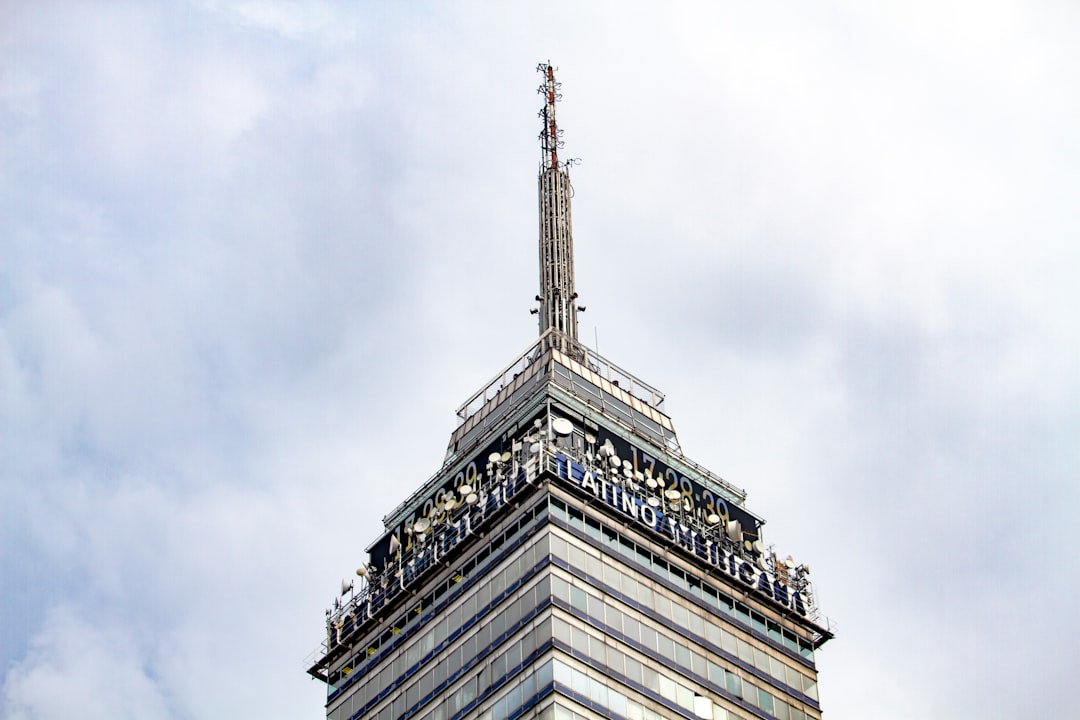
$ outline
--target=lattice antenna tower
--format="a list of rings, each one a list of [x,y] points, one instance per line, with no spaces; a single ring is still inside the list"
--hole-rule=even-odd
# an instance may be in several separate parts
[[[537,297],[540,335],[553,331],[552,342],[564,352],[575,357],[583,357],[583,351],[578,341],[578,327],[577,312],[585,309],[574,304],[577,298],[574,282],[573,245],[570,201],[572,190],[567,170],[574,160],[559,162],[558,151],[563,145],[561,138],[562,131],[556,124],[556,103],[561,100],[560,85],[555,79],[553,66],[549,63],[542,63],[536,68],[545,78],[538,91],[546,100],[539,114],[544,123],[541,135],[542,159],[539,171],[539,235],[540,293]]]

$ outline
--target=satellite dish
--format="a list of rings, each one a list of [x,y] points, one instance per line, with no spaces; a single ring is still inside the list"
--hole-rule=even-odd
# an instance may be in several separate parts
[[[745,540],[743,544],[744,550],[747,552],[751,552],[753,547],[753,543],[749,540]]]
[[[644,480],[644,475],[639,471],[634,471],[633,474],[635,481],[639,482],[643,482]]]
[[[489,463],[497,463],[501,461],[501,456],[499,452],[494,452],[489,455],[488,460]]]
[[[506,462],[510,461],[511,457],[511,453],[508,451],[503,453],[500,457],[501,462]]]
[[[659,507],[660,503],[659,499],[654,496],[650,496],[647,500],[648,505],[652,507]]]
[[[692,503],[689,497],[683,497],[683,509],[688,512],[692,509]]]
[[[370,568],[367,564],[363,564],[356,569],[356,575],[365,579],[369,573]]]
[[[610,455],[609,461],[613,467],[621,467],[622,463],[621,459],[616,455]]]
[[[755,540],[752,544],[753,551],[760,554],[764,554],[764,548],[763,544],[760,540]]]
[[[457,507],[458,505],[456,501],[452,496],[445,502],[444,506],[447,511],[451,511]]]
[[[475,505],[478,501],[478,495],[475,493],[471,493],[466,496],[465,500],[466,504],[471,505]]]
[[[573,430],[573,424],[567,418],[558,418],[552,421],[552,428],[555,433],[562,436],[567,436],[571,434]]]
[[[632,463],[628,460],[623,460],[622,464],[625,469],[632,469]]]
[[[713,525],[717,524],[720,520],[720,516],[716,513],[712,513],[707,516],[706,520],[708,524]]]
[[[458,489],[458,491],[461,495],[466,496],[472,493],[472,487],[467,484],[462,484]]]
[[[741,539],[742,532],[741,530],[741,526],[738,520],[731,520],[727,522],[726,534],[732,541],[739,542]]]
[[[631,468],[627,467],[623,467],[623,475],[628,478],[633,478],[634,474]]]
[[[396,535],[392,535],[390,539],[389,544],[389,551],[391,555],[396,554],[400,547],[400,541]]]
[[[793,557],[790,555],[785,559],[784,564],[788,569],[794,569],[796,565]]]
[[[341,595],[345,594],[351,590],[353,586],[351,581],[347,581],[343,579],[341,583]]]
[[[596,440],[595,436],[594,436],[590,434],[586,434],[585,437],[585,442],[589,444],[594,444]]]
[[[530,445],[529,451],[533,454],[537,454],[541,452],[542,447],[539,442],[535,442]]]
[[[674,489],[670,489],[664,492],[664,496],[669,500],[674,502],[680,500],[681,494],[678,490]]]
[[[415,522],[414,527],[414,531],[420,534],[424,534],[428,532],[431,526],[431,522],[427,517],[419,519]]]
[[[645,481],[645,484],[651,489],[655,489],[659,486],[656,480],[650,476],[648,476]]]
[[[767,572],[770,568],[770,563],[768,559],[765,554],[761,554],[757,559],[757,564],[760,569]]]

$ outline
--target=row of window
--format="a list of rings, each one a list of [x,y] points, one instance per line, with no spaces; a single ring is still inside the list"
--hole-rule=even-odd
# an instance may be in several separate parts
[[[577,655],[587,657],[602,672],[604,687],[611,686],[609,677],[617,677],[628,686],[652,692],[683,707],[693,708],[695,689],[681,682],[682,677],[671,677],[608,644],[603,636],[594,634],[597,621],[594,617],[589,631],[571,625],[557,617],[553,619],[553,631],[556,641],[566,646]],[[675,662],[683,670],[700,678],[701,686],[722,690],[780,720],[804,720],[815,717],[789,704],[764,688],[760,687],[713,662],[688,654],[684,657],[675,656]],[[696,662],[701,663],[703,672],[695,672],[692,666]]]
[[[631,720],[666,720],[665,716],[614,688],[604,679],[599,680],[587,673],[555,659],[553,671],[557,689],[567,691],[580,700],[608,711],[615,717]],[[702,709],[696,705],[701,702],[692,689],[668,679],[664,684],[663,697],[698,717],[697,712]],[[742,720],[742,718],[709,700],[712,720]],[[577,713],[557,705],[553,718],[582,718]]]
[[[677,657],[693,652],[690,648],[710,646],[727,654],[732,662],[736,658],[770,676],[781,685],[785,685],[815,700],[817,696],[816,680],[776,657],[772,656],[712,621],[704,609],[686,606],[665,596],[663,592],[656,592],[625,571],[621,571],[618,563],[600,563],[600,559],[587,555],[585,578],[592,589],[601,584],[593,573],[603,573],[603,584],[611,588],[606,597],[570,584],[558,577],[553,578],[552,586],[553,594],[567,601],[573,608],[598,620],[634,642],[638,642],[666,657]],[[689,647],[678,640],[673,641],[660,635],[641,620],[645,615],[638,617],[627,609],[617,608],[610,598],[620,595],[631,600],[638,609],[655,611],[654,620],[667,625],[692,640]],[[550,542],[553,557],[564,557],[582,552],[553,533]],[[703,662],[695,671],[704,674]],[[580,567],[570,562],[572,568]]]
[[[475,720],[502,720],[519,715],[522,710],[532,706],[553,689],[553,661],[548,660],[528,674],[508,679],[509,689],[503,689],[503,693],[484,710],[475,716]],[[455,720],[455,715],[449,712],[450,703],[441,703],[422,716],[419,720]]]
[[[550,616],[538,622],[542,629],[535,626],[505,648],[478,671],[467,666],[462,669],[465,678],[453,681],[453,689],[427,708],[420,720],[447,720],[475,713],[476,708],[498,693],[505,693],[489,707],[494,719],[495,712],[511,713],[521,707],[523,702],[533,701],[538,693],[551,683],[549,665],[546,678],[539,669],[525,676],[518,677],[524,667],[535,661],[532,656],[537,652],[537,644],[549,636]],[[411,691],[422,683],[412,683],[376,713],[353,715],[374,720],[396,720],[414,714],[420,706],[408,699],[415,696]],[[428,703],[429,699],[421,695],[421,704]],[[497,674],[492,667],[502,668]],[[342,720],[346,720],[349,716],[341,715]],[[502,715],[498,720],[502,720],[508,715]],[[329,720],[336,720],[332,713]],[[437,688],[438,693],[445,688]]]
[[[547,503],[540,503],[521,513],[517,520],[501,532],[493,535],[483,544],[476,548],[453,576],[413,602],[384,632],[360,644],[358,651],[328,676],[328,699],[332,700],[339,691],[382,661],[387,652],[397,647],[422,626],[443,611],[447,605],[459,597],[488,571],[488,567],[500,561],[524,541],[527,529],[543,521],[547,514]],[[460,618],[476,615],[477,608],[482,608],[494,597],[500,596],[509,576],[516,580],[522,574],[508,568],[494,578],[492,584],[473,593],[466,600],[470,609],[463,610],[455,623],[446,622],[437,634],[442,636],[433,643],[438,644],[461,625]],[[520,567],[533,567],[534,562]]]
[[[453,679],[458,671],[482,662],[486,655],[525,619],[550,601],[550,579],[546,575],[530,587],[519,590],[513,588],[522,574],[529,573],[547,557],[547,541],[542,537],[502,572],[495,573],[484,586],[510,584],[512,589],[501,592],[504,596],[515,595],[514,599],[494,614],[489,606],[470,617],[456,616],[455,624],[450,624],[449,617],[440,621],[398,653],[396,657],[359,679],[349,694],[334,711],[342,718],[347,718],[374,705],[390,692],[396,692],[404,708],[410,708]],[[497,665],[497,658],[487,663],[481,671],[488,677],[499,677],[505,669]],[[492,605],[497,605],[504,597],[493,596]],[[455,635],[449,639],[438,640],[449,631]],[[414,680],[402,691],[399,687],[410,679]],[[507,579],[510,570],[517,574]],[[460,637],[475,627],[475,632]],[[458,643],[447,650],[447,645],[454,642]]]
[[[648,572],[674,584],[734,621],[754,630],[778,646],[809,660],[813,661],[813,644],[733,598],[725,592],[654,553],[646,547],[619,533],[617,529],[604,524],[556,498],[551,498],[551,515],[596,541],[613,552],[642,567]],[[584,554],[566,558],[571,565],[584,567],[587,562]]]

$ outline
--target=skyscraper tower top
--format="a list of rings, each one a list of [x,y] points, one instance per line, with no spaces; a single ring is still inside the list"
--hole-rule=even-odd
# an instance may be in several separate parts
[[[561,131],[556,124],[556,103],[561,97],[559,90],[561,86],[555,79],[553,67],[548,63],[541,63],[537,69],[545,78],[538,91],[546,99],[539,116],[544,120],[541,134],[542,158],[539,173],[539,235],[540,293],[536,298],[540,305],[538,311],[540,336],[554,330],[553,344],[568,355],[577,358],[583,357],[583,351],[578,342],[578,327],[577,312],[585,309],[576,305],[577,295],[574,284],[573,241],[570,203],[572,190],[567,170],[572,161],[559,162],[557,151],[562,144],[560,139]]]
[[[807,567],[764,543],[763,520],[745,506],[746,493],[685,456],[659,391],[578,342],[567,164],[558,158],[559,131],[554,118],[558,89],[551,64],[543,64],[542,157],[539,173],[540,237],[540,338],[460,406],[442,467],[383,519],[383,527],[356,571],[359,580],[344,581],[325,617],[326,636],[312,656],[308,674],[327,684],[327,720],[558,720],[603,717],[702,720],[821,720],[815,653],[833,634],[821,621]]]

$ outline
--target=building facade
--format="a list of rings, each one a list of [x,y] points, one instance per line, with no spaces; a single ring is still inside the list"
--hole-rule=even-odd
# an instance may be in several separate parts
[[[776,718],[792,720],[821,717],[814,652],[833,636],[820,620],[806,566],[779,556],[762,542],[762,520],[745,507],[745,493],[683,455],[661,393],[578,342],[567,167],[558,161],[559,134],[554,115],[558,87],[551,66],[542,64],[544,105],[540,178],[540,339],[461,406],[443,467],[389,515],[364,564],[327,613],[327,634],[308,672],[328,684],[327,717],[333,720],[576,718],[715,718]]]

